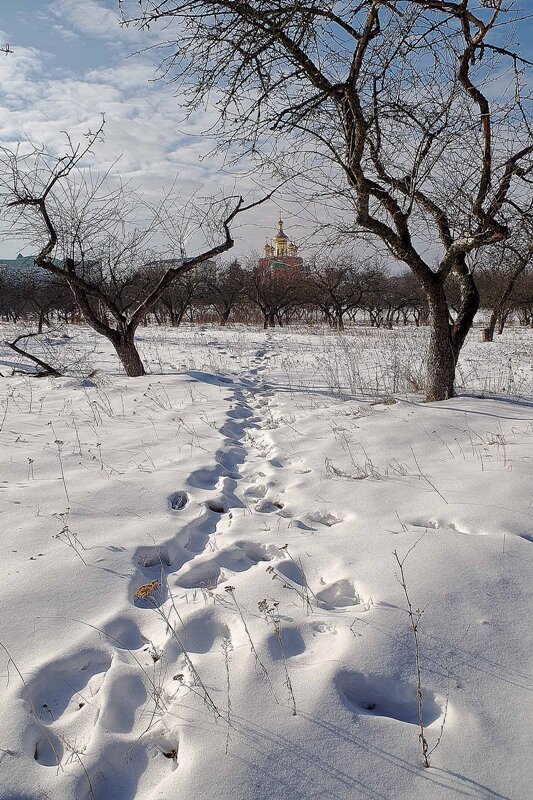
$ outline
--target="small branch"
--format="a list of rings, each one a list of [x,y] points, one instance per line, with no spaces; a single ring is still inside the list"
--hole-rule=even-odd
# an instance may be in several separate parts
[[[50,375],[57,377],[61,377],[62,373],[54,367],[41,359],[18,346],[18,342],[25,339],[41,335],[35,332],[33,333],[21,334],[12,342],[4,342],[8,347],[18,354],[28,359],[41,368],[42,372],[34,373],[25,372],[25,374],[33,374],[37,377],[44,377]]]
[[[427,476],[421,469],[413,449],[414,448],[410,447],[411,452],[413,456],[414,461],[420,475],[429,485],[441,498],[447,505],[449,503],[444,496],[435,485]]]
[[[424,611],[419,609],[414,610],[411,602],[406,583],[403,566],[407,557],[413,548],[411,548],[403,559],[400,559],[396,550],[393,553],[400,571],[400,576],[398,580],[403,589],[407,604],[414,645],[415,655],[416,679],[416,692],[418,711],[418,720],[420,732],[418,737],[421,747],[424,767],[430,768],[429,755],[429,745],[425,735],[425,728],[423,716],[423,696],[421,680],[420,649],[418,631],[419,624]]]

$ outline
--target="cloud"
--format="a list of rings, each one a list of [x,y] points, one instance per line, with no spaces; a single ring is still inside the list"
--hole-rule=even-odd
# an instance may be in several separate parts
[[[91,37],[114,41],[121,40],[127,42],[139,42],[146,36],[133,28],[129,28],[121,25],[116,3],[112,0],[112,4],[103,0],[62,0],[53,0],[49,8],[50,12],[63,29],[70,30],[76,34],[84,34]]]
[[[80,35],[73,30],[64,26],[60,24],[53,24],[52,26],[53,30],[61,36],[67,41],[75,41],[80,39]]]
[[[116,161],[116,170],[134,186],[140,187],[149,200],[155,201],[173,186],[178,188],[183,199],[196,193],[205,196],[220,196],[235,189],[235,178],[225,173],[223,153],[210,154],[215,142],[201,132],[213,126],[216,112],[199,111],[186,122],[181,121],[175,89],[163,81],[154,81],[153,66],[141,56],[119,60],[115,65],[89,70],[84,75],[67,74],[55,65],[53,56],[37,49],[17,46],[12,56],[0,58],[0,141],[10,145],[26,140],[45,145],[52,153],[63,154],[65,146],[64,131],[68,131],[74,141],[82,140],[85,132],[98,126],[101,112],[106,115],[105,141],[95,146],[90,168],[103,171]],[[266,232],[252,225],[241,230],[240,252],[261,246],[265,236],[274,226],[277,211],[272,207]],[[237,181],[238,193],[246,194],[256,188],[253,177],[249,175]],[[262,219],[265,209],[243,222]]]

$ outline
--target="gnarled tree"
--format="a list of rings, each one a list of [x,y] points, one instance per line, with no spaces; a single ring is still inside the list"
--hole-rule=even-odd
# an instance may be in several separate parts
[[[181,83],[183,102],[192,108],[216,94],[220,117],[220,134],[229,147],[262,156],[265,165],[286,175],[300,176],[297,191],[326,202],[335,197],[337,230],[352,238],[363,233],[384,246],[413,272],[427,299],[431,329],[428,357],[426,399],[443,400],[453,395],[456,362],[479,305],[479,296],[468,254],[506,239],[511,234],[503,211],[509,202],[520,210],[522,196],[530,190],[533,146],[521,85],[528,62],[502,44],[498,26],[512,22],[514,10],[505,10],[502,0],[407,0],[362,0],[356,4],[326,0],[309,3],[278,0],[122,0],[124,23],[145,27],[161,24],[168,39],[163,64],[166,75]],[[460,303],[454,316],[447,301],[445,285],[451,274],[460,288]],[[509,71],[509,91],[492,92],[491,81]]]
[[[203,232],[219,238],[218,242],[207,246],[197,256],[183,256],[183,244],[176,204],[167,196],[155,207],[141,201],[133,191],[108,188],[106,176],[92,177],[84,163],[94,144],[101,138],[103,123],[95,133],[90,133],[84,145],[74,145],[68,137],[66,154],[59,158],[40,149],[28,152],[0,149],[0,186],[6,211],[18,236],[40,246],[34,264],[65,281],[87,323],[112,343],[128,377],[142,376],[146,372],[134,340],[137,328],[177,279],[201,264],[229,250],[235,244],[229,227],[238,214],[258,204],[245,205],[242,198],[227,198],[217,209],[214,203],[202,219],[211,221],[211,231]]]

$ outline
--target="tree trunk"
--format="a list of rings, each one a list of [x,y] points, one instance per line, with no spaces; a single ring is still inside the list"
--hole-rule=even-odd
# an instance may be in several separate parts
[[[488,325],[483,331],[483,342],[493,342],[494,333],[497,321],[500,308],[499,302],[492,310],[489,320]]]
[[[127,331],[127,332],[117,334],[116,338],[111,340],[112,343],[128,377],[139,377],[146,374],[143,364],[134,341],[134,332]]]
[[[510,309],[505,310],[501,309],[503,310],[500,313],[499,320],[498,335],[502,334],[508,318],[510,313]]]
[[[450,322],[450,312],[444,288],[438,279],[426,289],[426,293],[429,307],[430,337],[427,372],[426,398],[428,402],[445,400],[455,396],[455,371],[460,352],[479,307],[479,294],[473,278],[463,263],[457,262],[455,274],[461,288],[461,299],[454,324]]]
[[[430,402],[446,400],[454,396],[455,367],[456,363],[449,319],[449,312],[443,288],[440,286],[440,297],[428,298],[430,321],[430,337],[428,355],[426,387],[426,401]]]

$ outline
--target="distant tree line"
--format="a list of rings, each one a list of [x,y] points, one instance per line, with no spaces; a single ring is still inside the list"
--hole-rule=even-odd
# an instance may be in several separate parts
[[[381,264],[334,258],[326,260],[315,259],[305,271],[262,268],[253,260],[243,264],[236,261],[215,263],[210,261],[176,278],[166,289],[145,319],[146,324],[179,326],[183,322],[213,322],[223,325],[233,322],[260,324],[265,328],[292,324],[327,323],[332,329],[342,331],[346,324],[361,322],[377,328],[412,325],[427,325],[429,310],[425,296],[410,272],[395,274]],[[61,276],[49,275],[26,261],[16,270],[3,268],[0,261],[0,320],[15,323],[31,319],[40,333],[45,326],[82,321],[82,314],[65,280]],[[520,264],[517,258],[506,261],[500,255],[476,267],[481,300],[480,307],[488,320],[491,340],[495,330],[500,334],[511,316],[533,329],[533,271],[524,267],[514,278]],[[122,303],[130,304],[162,275],[167,267],[163,262],[148,265],[134,271],[120,286]],[[455,310],[460,304],[460,287],[450,280],[446,288],[450,307]],[[101,271],[99,284],[104,294],[113,295],[113,281]]]

